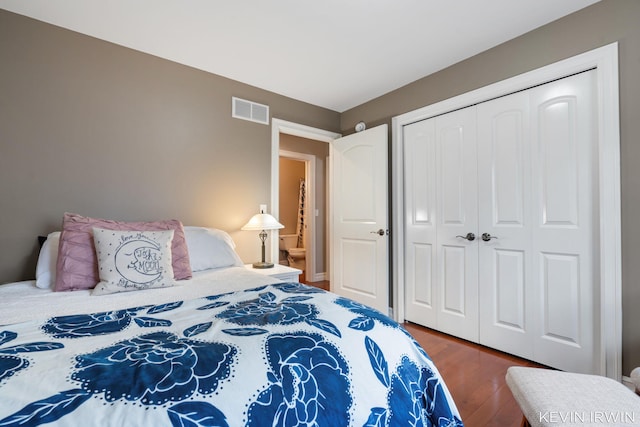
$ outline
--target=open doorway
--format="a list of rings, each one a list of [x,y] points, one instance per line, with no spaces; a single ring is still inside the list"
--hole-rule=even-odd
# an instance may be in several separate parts
[[[328,181],[329,143],[341,136],[339,134],[277,119],[272,119],[272,145],[271,204],[273,214],[281,220],[284,212],[280,212],[280,165],[281,151],[289,158],[294,158],[305,163],[306,216],[304,220],[306,225],[305,246],[310,255],[305,257],[304,281],[315,282],[329,280],[329,238],[328,221],[329,215],[328,196],[329,192]],[[274,233],[270,247],[273,260],[280,259],[280,235],[286,235],[288,228],[278,234]],[[299,199],[299,182],[295,182],[293,187],[298,187],[297,193],[294,197]]]
[[[279,220],[285,227],[279,231],[279,263],[293,267],[303,271],[300,280],[305,283],[324,280],[324,261],[326,257],[326,222],[325,195],[322,172],[316,177],[315,169],[318,163],[321,168],[327,156],[318,157],[314,155],[281,149],[279,164]],[[303,151],[304,146],[314,142],[310,140],[299,141],[297,136],[281,135],[281,147],[294,148]],[[324,146],[328,144],[315,142]]]

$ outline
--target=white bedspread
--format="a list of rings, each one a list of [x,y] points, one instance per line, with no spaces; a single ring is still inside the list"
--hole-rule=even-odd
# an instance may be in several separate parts
[[[90,291],[57,292],[47,289],[36,288],[35,281],[24,281],[0,285],[0,325],[7,325],[32,320],[43,319],[54,316],[91,313],[148,304],[161,304],[177,300],[192,299],[208,295],[229,292],[279,282],[279,280],[247,270],[243,267],[230,267],[219,269],[196,272],[191,280],[179,281],[180,286],[168,288],[150,289],[143,292],[130,292],[96,296],[90,296]]]

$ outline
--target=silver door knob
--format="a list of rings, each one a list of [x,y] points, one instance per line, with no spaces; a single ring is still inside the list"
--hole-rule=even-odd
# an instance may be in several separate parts
[[[381,236],[384,236],[386,233],[384,229],[380,229],[376,231],[372,231],[369,233],[373,234],[377,234]]]
[[[492,236],[488,233],[483,233],[481,236],[482,240],[486,242],[490,241],[492,239],[498,239],[498,237],[496,236]]]
[[[456,237],[465,239],[469,241],[474,241],[476,237],[474,233],[469,232],[469,233],[466,234],[466,236],[458,235]]]

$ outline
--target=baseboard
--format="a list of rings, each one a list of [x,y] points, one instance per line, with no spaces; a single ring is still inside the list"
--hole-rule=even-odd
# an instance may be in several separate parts
[[[635,391],[635,386],[630,377],[626,376],[623,376],[622,379],[622,383],[631,390],[634,391]]]
[[[313,275],[313,278],[308,278],[307,280],[314,282],[328,280],[326,271],[321,273],[317,273]]]

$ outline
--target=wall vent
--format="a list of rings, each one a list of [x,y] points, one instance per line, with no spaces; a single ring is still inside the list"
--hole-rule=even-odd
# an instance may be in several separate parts
[[[269,106],[264,105],[234,97],[232,97],[232,117],[255,122],[267,125],[269,124]]]

